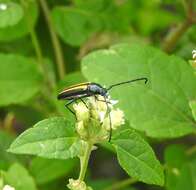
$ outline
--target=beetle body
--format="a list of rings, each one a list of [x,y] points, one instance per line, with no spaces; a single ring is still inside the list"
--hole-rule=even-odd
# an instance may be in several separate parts
[[[106,97],[107,97],[107,89],[103,88],[100,84],[91,82],[86,82],[88,83],[83,83],[72,86],[69,87],[65,89],[60,93],[59,92],[58,99],[61,100],[66,100],[79,99],[92,96],[95,95],[100,95]]]

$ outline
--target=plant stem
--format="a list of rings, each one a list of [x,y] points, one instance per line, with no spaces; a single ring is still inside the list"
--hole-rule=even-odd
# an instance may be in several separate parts
[[[191,147],[186,151],[187,155],[192,155],[195,151],[196,153],[196,145],[194,145]]]
[[[88,142],[86,142],[86,148],[83,156],[81,157],[80,158],[80,171],[79,178],[77,178],[81,181],[83,181],[85,177],[86,172],[89,160],[93,145],[92,143]]]
[[[35,50],[35,52],[37,56],[38,62],[42,68],[44,71],[45,69],[43,65],[43,59],[42,52],[37,36],[34,29],[30,26],[29,25],[31,39]],[[31,19],[28,19],[27,23],[29,23],[29,20]]]
[[[169,33],[168,36],[166,36],[163,46],[163,50],[168,53],[170,53],[174,48],[178,41],[182,36],[188,29],[191,25],[191,23],[187,20],[186,20],[182,23],[176,28]]]
[[[57,68],[60,80],[61,78],[62,80],[65,74],[65,67],[63,55],[62,49],[59,41],[54,29],[52,21],[50,14],[50,11],[48,6],[46,0],[39,0],[47,23],[49,30],[53,46],[56,60]]]
[[[15,132],[13,128],[13,121],[15,117],[13,113],[11,112],[7,114],[4,120],[3,125],[3,126],[5,130],[6,131],[10,133],[14,133],[15,135]]]
[[[185,10],[186,16],[185,20],[178,26],[167,35],[163,43],[163,50],[168,53],[169,53],[173,50],[176,45],[178,41],[183,35],[191,26],[192,24],[196,22],[195,15],[195,13],[193,9],[193,0],[183,0],[183,5]]]
[[[104,189],[105,190],[116,190],[121,189],[128,186],[137,182],[138,180],[132,178],[128,178],[130,179],[127,179],[120,181],[116,183],[115,183],[109,187]]]
[[[46,83],[50,89],[54,89],[53,88],[55,84],[52,83],[52,81],[50,81],[47,70],[44,64],[44,60],[40,44],[35,31],[33,27],[32,28],[32,24],[30,16],[27,11],[27,5],[25,1],[26,0],[20,0],[22,7],[23,5],[24,11],[25,11],[27,16],[26,17],[26,23],[29,30],[30,35],[32,43],[33,44],[37,59],[38,62],[43,76]]]

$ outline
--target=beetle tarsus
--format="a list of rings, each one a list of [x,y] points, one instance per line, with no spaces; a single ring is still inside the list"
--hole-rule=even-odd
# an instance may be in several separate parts
[[[96,96],[94,96],[96,101],[104,102],[109,104],[113,104],[109,101],[108,102],[106,98],[103,100],[98,99],[98,97]]]

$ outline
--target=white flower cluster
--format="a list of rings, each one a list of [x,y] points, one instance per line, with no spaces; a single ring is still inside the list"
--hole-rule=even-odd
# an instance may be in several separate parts
[[[196,61],[196,50],[193,50],[192,52],[192,56],[195,63]]]
[[[1,176],[1,172],[0,174],[0,190],[15,190],[15,188],[9,185],[4,185],[4,181],[2,177]]]
[[[9,185],[5,185],[2,190],[15,190],[15,188]]]
[[[85,139],[84,140],[95,137],[96,136],[96,141],[104,140],[108,139],[111,128],[115,130],[124,123],[124,114],[122,110],[118,109],[114,109],[113,105],[117,101],[113,101],[108,98],[106,103],[104,98],[101,96],[97,96],[97,98],[93,97],[89,97],[86,102],[86,104],[83,103],[85,102],[74,103],[73,107],[75,111],[77,119],[77,124],[76,129],[80,136],[81,136]]]
[[[84,181],[77,180],[71,179],[69,179],[69,184],[67,186],[69,189],[74,190],[94,190],[92,188],[87,186]]]
[[[1,3],[0,4],[0,11],[4,11],[7,10],[7,6],[8,8],[7,4]]]

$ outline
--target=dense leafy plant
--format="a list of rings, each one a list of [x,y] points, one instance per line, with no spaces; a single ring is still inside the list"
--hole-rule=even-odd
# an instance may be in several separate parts
[[[178,190],[185,189],[194,190],[196,186],[196,149],[195,144],[196,110],[196,91],[195,62],[191,57],[191,53],[195,46],[196,3],[192,0],[178,1],[154,1],[84,0],[60,1],[48,0],[0,0],[0,119],[0,189],[4,190],[13,188],[17,190],[30,189],[34,190],[39,189],[43,190],[66,189],[78,190],[157,189]],[[77,119],[64,107],[65,102],[56,100],[59,91],[66,87],[80,82],[91,81],[106,86],[139,77],[148,77],[148,84],[141,82],[119,86],[109,92],[112,100],[118,100],[117,104],[110,106],[112,126],[109,121],[108,109],[105,103],[97,101],[92,98],[85,99],[87,106],[76,102],[73,106]],[[111,125],[112,127],[112,138],[108,143]],[[171,53],[176,55],[167,55]]]

